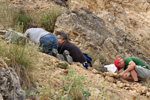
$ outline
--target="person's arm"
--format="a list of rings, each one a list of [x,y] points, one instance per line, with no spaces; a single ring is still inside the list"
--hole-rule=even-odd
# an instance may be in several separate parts
[[[136,64],[132,61],[130,61],[127,69],[119,74],[119,76],[123,76],[125,73],[129,72],[135,68]]]
[[[27,30],[24,35],[25,37],[29,38],[29,34],[28,30]]]

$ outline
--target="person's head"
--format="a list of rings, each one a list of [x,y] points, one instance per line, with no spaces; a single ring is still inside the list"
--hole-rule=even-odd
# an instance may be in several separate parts
[[[68,41],[68,37],[66,33],[62,32],[60,32],[56,33],[56,35],[58,40],[58,44],[61,45],[64,41]]]
[[[119,58],[115,59],[114,63],[117,68],[118,71],[123,68],[124,68],[124,63],[123,59]]]
[[[37,26],[33,24],[31,24],[27,26],[29,27],[27,28],[37,28]]]

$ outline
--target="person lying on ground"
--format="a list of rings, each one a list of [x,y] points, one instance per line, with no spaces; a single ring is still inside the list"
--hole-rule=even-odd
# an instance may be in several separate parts
[[[129,81],[140,82],[141,80],[144,81],[148,78],[150,77],[150,68],[145,62],[140,59],[136,57],[126,57],[128,58],[120,59],[122,58],[118,58],[114,61],[115,67],[116,65],[118,72],[120,69],[124,69],[124,71],[120,73],[119,72],[119,76],[124,78],[125,80]]]
[[[24,35],[27,37],[36,44],[40,43],[38,44],[41,44],[38,46],[40,46],[42,50],[40,50],[44,53],[51,55],[51,51],[54,49],[58,49],[58,42],[57,38],[54,34],[47,31],[41,28],[37,28],[37,26],[32,25],[28,28],[30,29],[27,29]]]

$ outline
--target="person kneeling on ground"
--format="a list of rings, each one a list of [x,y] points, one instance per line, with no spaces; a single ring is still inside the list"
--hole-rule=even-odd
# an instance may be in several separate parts
[[[52,50],[54,49],[58,49],[58,42],[57,37],[53,34],[41,28],[37,28],[37,26],[32,25],[28,28],[30,29],[27,29],[24,35],[27,37],[29,37],[31,41],[32,41],[36,44],[40,42],[40,47],[43,49],[41,51],[44,53],[51,55]]]
[[[63,54],[65,50],[65,54],[71,53],[70,54],[70,55],[72,58],[74,62],[78,62],[82,63],[83,66],[87,69],[88,68],[88,64],[83,54],[79,48],[75,45],[72,43],[68,41],[68,37],[66,33],[62,32],[60,32],[56,33],[56,34],[58,41],[58,45],[59,45],[58,49],[58,53]],[[70,52],[66,52],[66,50],[68,51]]]
[[[145,62],[140,59],[136,57],[126,57],[128,58],[120,59],[122,58],[117,58],[114,62],[115,66],[116,66],[118,71],[123,68],[124,68],[124,71],[119,74],[119,76],[124,78],[125,80],[129,81],[140,82],[141,80],[144,81],[148,78],[150,77],[150,68]]]

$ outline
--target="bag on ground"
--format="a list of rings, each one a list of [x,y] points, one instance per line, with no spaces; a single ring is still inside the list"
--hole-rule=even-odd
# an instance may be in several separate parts
[[[92,66],[92,62],[91,64],[92,59],[88,54],[84,53],[83,54],[87,61],[90,65],[91,66]]]

